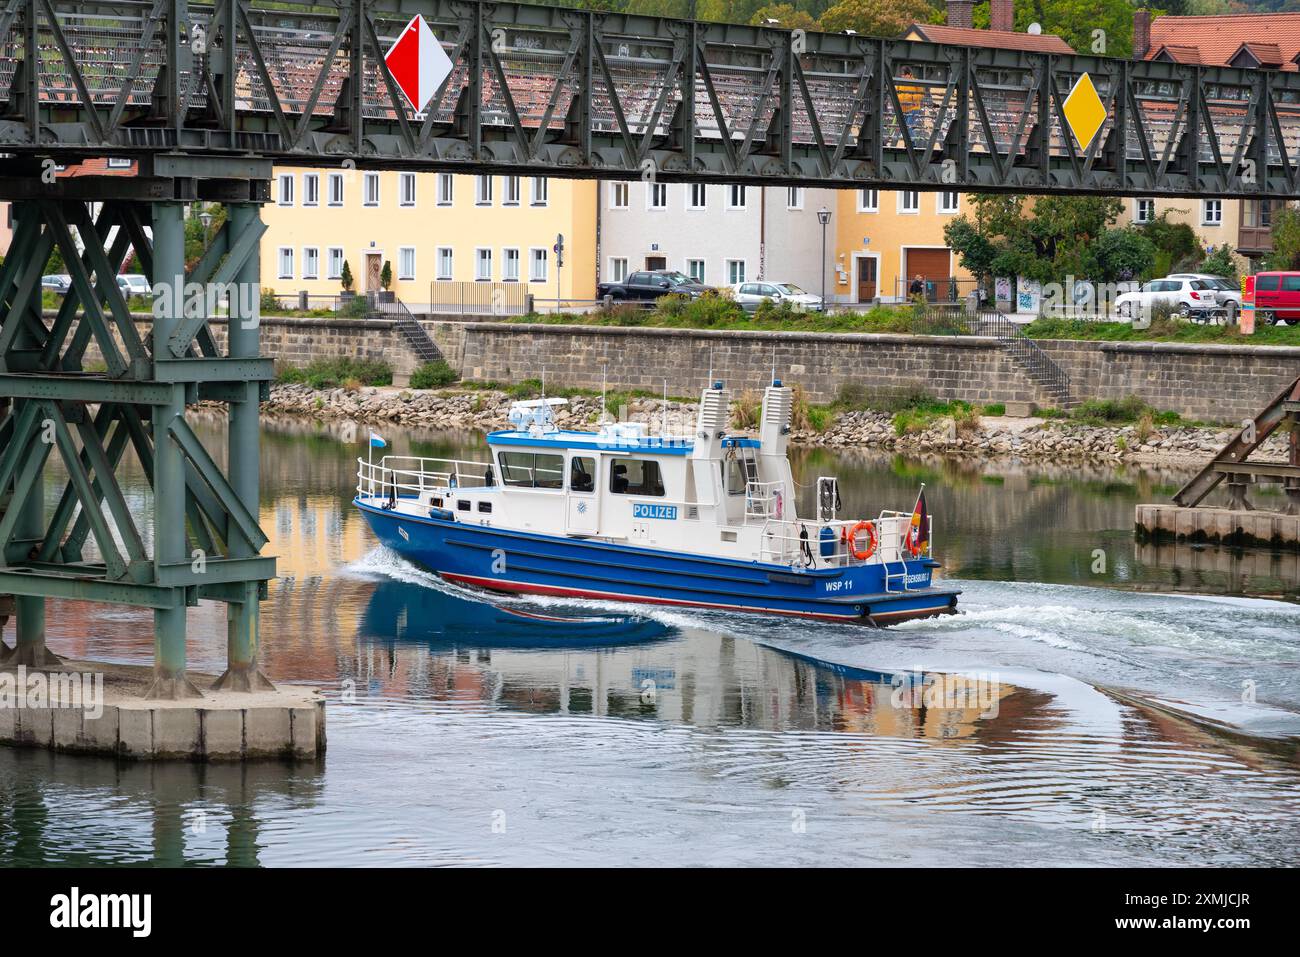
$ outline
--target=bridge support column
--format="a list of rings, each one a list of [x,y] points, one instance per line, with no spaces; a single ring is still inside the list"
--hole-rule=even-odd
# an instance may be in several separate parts
[[[214,689],[249,692],[274,689],[273,684],[260,672],[258,664],[260,619],[259,600],[260,583],[254,581],[237,584],[239,599],[228,602],[227,670],[213,685]],[[261,399],[261,383],[254,381],[237,384],[238,395],[229,403],[228,436],[228,472],[232,489],[247,509],[256,514],[259,500],[260,454],[259,406]],[[228,327],[228,354],[231,359],[256,357],[259,353],[260,337],[258,306],[260,295],[260,257],[255,254],[248,257],[235,276],[236,291],[231,294]],[[260,207],[252,202],[229,205],[229,223],[231,235],[240,236],[260,227]],[[256,553],[245,542],[235,539],[230,544],[230,557],[239,559],[251,557]]]
[[[153,407],[154,568],[179,565],[191,560],[187,553],[185,464],[180,446],[173,438],[172,431],[177,419],[184,420],[185,385],[171,384],[169,400]],[[170,295],[163,295],[154,311],[152,337],[154,357],[170,355],[170,340],[184,316],[185,257],[184,203],[170,202],[152,205],[153,259],[152,283],[156,293],[170,288]],[[145,697],[175,699],[203,696],[186,677],[186,601],[181,591],[173,590],[174,602],[171,607],[155,608],[155,677]]]

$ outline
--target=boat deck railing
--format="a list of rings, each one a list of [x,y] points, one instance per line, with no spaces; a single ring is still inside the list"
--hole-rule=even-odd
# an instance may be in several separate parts
[[[765,524],[761,538],[761,560],[784,564],[806,561],[805,544],[812,553],[815,567],[846,567],[873,564],[905,564],[929,558],[933,550],[933,534],[923,554],[913,557],[904,545],[911,520],[911,513],[885,510],[874,520],[868,522],[875,534],[876,547],[867,559],[857,559],[842,541],[859,522],[855,520],[809,521],[786,521],[770,520]],[[823,528],[831,530],[836,547],[832,556],[821,555],[821,537]],[[868,532],[859,532],[859,549],[866,548]],[[807,529],[807,539],[802,533]]]
[[[463,460],[390,455],[373,462],[359,457],[357,495],[367,497],[417,497],[426,492],[443,490],[490,487],[491,467],[489,463]]]

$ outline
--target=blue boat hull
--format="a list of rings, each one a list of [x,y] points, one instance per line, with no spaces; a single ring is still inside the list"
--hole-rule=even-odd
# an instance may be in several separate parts
[[[358,499],[354,501],[382,543],[407,559],[451,581],[494,591],[716,608],[880,625],[956,612],[957,590],[932,587],[931,575],[938,562],[927,559],[907,563],[907,590],[897,576],[886,586],[886,566],[876,564],[837,568],[793,569],[786,566],[709,557],[473,525],[431,517],[423,518],[380,508]],[[887,569],[896,576],[905,569],[897,562]]]

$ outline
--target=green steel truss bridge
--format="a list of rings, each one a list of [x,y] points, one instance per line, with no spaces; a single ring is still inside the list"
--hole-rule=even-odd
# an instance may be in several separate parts
[[[1288,197],[1300,195],[1300,74],[954,47],[467,0],[323,0],[315,4],[169,0],[0,0],[0,199],[14,203],[13,241],[0,269],[0,597],[0,619],[16,618],[16,645],[0,642],[0,666],[56,666],[44,640],[50,600],[94,600],[152,607],[155,619],[155,698],[200,695],[186,674],[186,608],[204,599],[229,607],[228,668],[216,687],[247,692],[270,686],[258,669],[259,604],[276,569],[258,522],[258,411],[273,371],[260,355],[257,310],[233,293],[222,310],[187,289],[260,289],[258,250],[273,164],[775,184],[1158,196]],[[411,110],[382,55],[417,12],[429,22],[454,67],[423,114]],[[184,412],[201,399],[227,403],[230,422],[224,466],[189,427]],[[164,296],[145,320],[133,317],[114,277],[133,252]],[[184,221],[197,200],[223,203],[229,215],[197,262],[185,262]],[[153,485],[147,524],[116,478],[129,450]],[[60,167],[101,156],[134,159],[136,175],[56,175]],[[52,308],[43,308],[41,282],[57,249],[72,287]],[[1095,130],[1072,125],[1071,95],[1087,74]]]
[[[607,178],[638,177],[652,170],[663,179],[1032,192],[1076,191],[1131,195],[1290,196],[1300,194],[1300,74],[950,46],[469,0],[322,0],[316,4],[219,0],[213,5],[174,0],[0,0],[0,95],[8,90],[0,147],[21,154],[139,155],[179,150],[188,156],[256,155],[282,162],[328,165],[348,159],[373,168],[496,170]],[[382,54],[416,12],[425,17],[455,66],[424,115],[413,113],[382,61]],[[1102,129],[1082,143],[1064,123],[1067,97],[1082,74],[1089,74],[1106,114]]]

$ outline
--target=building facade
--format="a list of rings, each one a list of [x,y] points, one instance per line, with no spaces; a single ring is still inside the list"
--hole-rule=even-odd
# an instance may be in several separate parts
[[[276,168],[271,201],[262,211],[268,228],[261,241],[262,285],[285,298],[304,291],[311,296],[338,296],[344,262],[348,263],[358,294],[379,290],[384,262],[391,265],[393,291],[401,301],[413,306],[442,300],[440,287],[458,283],[519,284],[544,305],[546,300],[592,299],[595,294],[595,182],[541,177],[489,176],[412,172],[308,169]],[[562,235],[564,248],[561,265],[554,248]]]
[[[834,241],[833,226],[839,190],[707,184],[670,184],[639,181],[600,183],[600,281],[620,281],[631,272],[648,269],[675,269],[716,287],[759,280],[791,282],[817,295],[822,291],[823,229],[817,213],[824,208],[832,217],[825,234],[827,260]],[[832,278],[828,264],[825,279],[828,296],[832,291]]]

